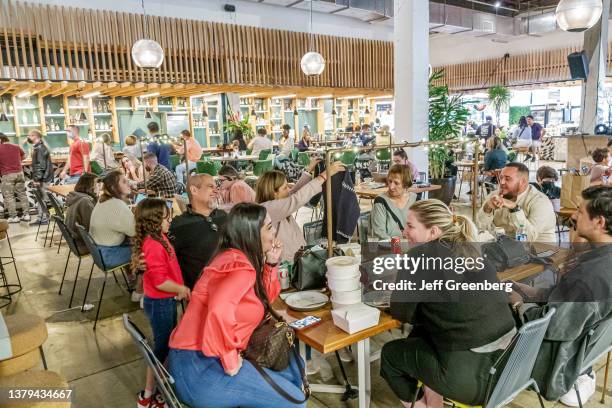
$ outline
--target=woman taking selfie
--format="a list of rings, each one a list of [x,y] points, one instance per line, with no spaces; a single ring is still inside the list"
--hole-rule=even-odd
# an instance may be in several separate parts
[[[278,231],[278,239],[284,243],[281,259],[293,262],[294,255],[302,246],[306,245],[302,230],[292,215],[306,204],[317,194],[321,193],[323,183],[338,172],[344,170],[344,166],[340,161],[336,161],[324,172],[314,178],[309,174],[305,172],[291,189],[289,186],[285,174],[279,171],[270,171],[263,174],[258,181],[256,187],[256,202],[262,204],[267,210],[271,218],[271,222]],[[313,172],[319,161],[311,161],[307,169],[308,173]]]
[[[387,240],[392,238],[401,236],[407,217],[410,206],[416,201],[416,194],[407,191],[412,185],[412,181],[413,177],[408,166],[396,164],[392,166],[389,171],[386,179],[388,191],[376,197],[371,211],[369,236],[381,240]]]
[[[173,333],[170,341],[169,370],[174,378],[176,390],[181,401],[194,408],[209,407],[217,408],[243,406],[254,407],[305,407],[307,404],[292,404],[273,389],[250,362],[243,359],[241,352],[246,349],[251,336],[266,314],[266,307],[276,299],[280,291],[276,265],[280,259],[283,244],[275,238],[276,231],[264,207],[248,203],[241,203],[234,206],[228,217],[218,252],[204,269],[191,294],[191,300],[181,321]],[[264,369],[277,385],[294,398],[303,400],[301,375],[295,358],[291,355],[290,364],[283,372]]]
[[[394,340],[384,345],[381,356],[381,374],[405,406],[409,407],[417,391],[415,408],[443,407],[440,395],[467,405],[483,405],[489,378],[489,371],[511,341],[516,332],[515,325],[505,292],[484,291],[470,294],[469,301],[461,301],[460,292],[420,291],[393,291],[391,298],[391,312],[394,318],[413,325],[409,338]],[[472,243],[476,241],[476,229],[473,223],[464,216],[454,215],[445,204],[438,200],[429,199],[417,202],[410,209],[404,234],[411,244],[423,244],[412,248],[406,255],[411,258],[424,258],[429,264],[429,258],[436,258],[458,260],[472,258],[476,261],[480,255]],[[395,281],[412,280],[420,289],[424,281],[431,282],[435,280],[465,282],[497,281],[495,268],[481,260],[483,267],[464,268],[445,269],[436,266],[414,270],[400,270]],[[423,399],[417,389],[418,380],[428,387]]]

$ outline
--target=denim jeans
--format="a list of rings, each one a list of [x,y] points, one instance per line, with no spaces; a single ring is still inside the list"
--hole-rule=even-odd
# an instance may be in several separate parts
[[[77,175],[69,176],[64,180],[64,184],[75,184],[77,183],[81,176],[80,174],[75,174]]]
[[[116,246],[106,246],[98,245],[105,265],[108,269],[115,267],[119,265],[125,264],[130,262],[132,253],[132,246],[125,242],[123,244]]]
[[[164,364],[169,352],[169,340],[173,330],[176,325],[177,319],[176,300],[173,298],[158,299],[150,298],[145,295],[143,301],[144,311],[152,328],[154,343],[153,351],[157,359]]]
[[[271,387],[250,362],[244,360],[242,367],[234,377],[225,374],[219,359],[215,357],[207,357],[200,351],[171,349],[169,357],[169,370],[175,381],[175,388],[181,401],[193,408],[229,408],[239,406],[253,408],[265,408],[306,407],[306,402],[299,404],[292,404]],[[291,396],[297,399],[303,399],[302,382],[297,363],[292,355],[290,365],[284,370],[279,372],[263,368],[276,383]]]
[[[186,171],[185,169],[186,167],[184,162],[183,162],[176,166],[175,171],[177,177],[177,181],[181,183],[186,183],[186,180],[185,175]],[[195,169],[196,168],[196,164],[194,162],[188,161],[189,166],[189,170]]]

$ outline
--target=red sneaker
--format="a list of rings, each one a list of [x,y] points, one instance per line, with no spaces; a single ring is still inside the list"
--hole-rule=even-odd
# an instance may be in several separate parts
[[[143,391],[139,392],[137,396],[137,408],[165,408],[165,404],[162,396],[158,392],[147,398],[144,397],[145,394],[143,389]]]

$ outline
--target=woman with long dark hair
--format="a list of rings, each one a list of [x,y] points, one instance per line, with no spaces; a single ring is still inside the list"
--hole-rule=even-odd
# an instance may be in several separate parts
[[[194,408],[207,407],[219,408],[240,406],[257,407],[305,407],[306,404],[292,404],[273,389],[249,361],[243,360],[241,353],[247,347],[250,337],[265,316],[267,307],[273,302],[280,292],[276,263],[280,260],[282,245],[275,237],[276,231],[264,206],[248,203],[240,203],[233,207],[229,215],[217,253],[203,271],[191,294],[191,300],[182,319],[172,335],[170,342],[169,369],[174,378],[177,394],[183,402]],[[276,384],[296,399],[303,399],[302,382],[297,363],[293,357],[289,366],[283,372],[264,369]]]
[[[87,173],[82,174],[75,186],[74,191],[70,192],[66,199],[66,218],[65,223],[71,234],[76,241],[82,254],[88,253],[86,246],[76,228],[77,223],[89,231],[92,212],[97,201],[97,181],[98,177],[94,174],[85,172]]]

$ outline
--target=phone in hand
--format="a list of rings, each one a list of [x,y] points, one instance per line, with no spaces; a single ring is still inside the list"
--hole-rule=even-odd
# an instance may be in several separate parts
[[[321,318],[314,316],[308,316],[299,320],[289,323],[289,326],[296,330],[302,330],[309,327],[313,326],[321,322]]]

